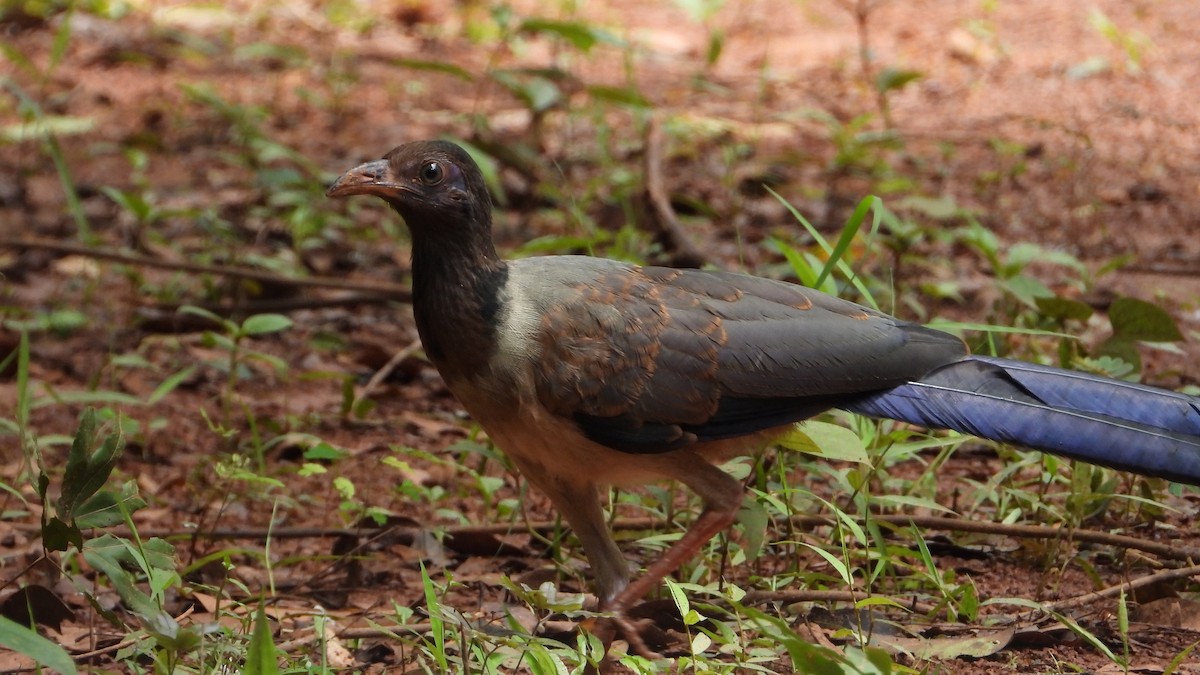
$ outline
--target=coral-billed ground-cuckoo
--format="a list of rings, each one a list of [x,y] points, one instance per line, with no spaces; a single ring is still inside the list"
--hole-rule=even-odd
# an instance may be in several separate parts
[[[505,262],[497,253],[491,238],[492,204],[480,170],[466,152],[450,142],[413,142],[343,174],[328,191],[329,196],[377,195],[393,207],[411,229],[413,308],[424,350],[462,404],[533,485],[545,492],[576,533],[591,563],[601,603],[629,633],[621,614],[731,522],[742,501],[743,486],[713,463],[756,451],[793,423],[832,408],[970,434],[1147,475],[1200,485],[1200,399],[1131,383],[1017,361],[969,355],[960,339],[797,285],[732,273],[645,267],[584,256],[549,256]],[[702,498],[706,508],[687,533],[631,584],[627,563],[607,529],[598,494],[604,486],[638,484],[661,479],[678,479]]]

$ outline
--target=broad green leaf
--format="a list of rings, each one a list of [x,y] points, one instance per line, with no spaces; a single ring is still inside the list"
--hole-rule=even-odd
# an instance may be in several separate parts
[[[538,113],[546,111],[558,104],[562,99],[561,89],[552,81],[546,77],[510,70],[498,70],[490,72],[490,77],[499,84],[507,89],[524,103],[531,111]]]
[[[136,481],[130,480],[123,485],[119,496],[108,490],[102,490],[88,499],[75,510],[75,524],[81,529],[85,529],[109,527],[123,522],[126,514],[132,513],[145,507],[146,503],[138,494]]]
[[[641,109],[647,109],[652,106],[651,102],[632,86],[622,87],[617,87],[602,85],[591,85],[586,88],[587,93],[594,99]]]
[[[1127,340],[1154,342],[1175,342],[1183,340],[1183,336],[1174,320],[1169,313],[1157,305],[1134,298],[1122,297],[1114,301],[1109,308],[1109,315],[1115,336]]]
[[[241,327],[241,332],[246,335],[258,335],[283,331],[291,327],[293,323],[289,318],[280,314],[266,313],[250,316],[244,321]]]
[[[912,82],[921,78],[923,75],[920,71],[890,68],[884,68],[877,74],[875,84],[877,91],[886,93],[887,92],[900,89]]]
[[[1048,317],[1061,320],[1070,319],[1080,321],[1086,321],[1093,313],[1093,309],[1086,303],[1057,296],[1051,297],[1039,297],[1035,299],[1035,304],[1040,313]]]
[[[67,465],[62,482],[62,493],[57,503],[57,515],[67,523],[73,520],[75,511],[81,504],[101,489],[109,477],[124,447],[125,440],[120,431],[120,425],[116,425],[114,431],[107,433],[96,450],[92,451],[96,435],[95,409],[87,408],[84,412],[68,457]]]
[[[1096,351],[1099,358],[1106,360],[1116,360],[1129,364],[1129,368],[1118,368],[1134,373],[1140,371],[1141,365],[1141,356],[1133,341],[1122,336],[1114,335],[1099,346]]]
[[[271,624],[265,612],[264,604],[260,603],[255,613],[254,623],[243,672],[249,675],[278,675],[279,671],[276,648],[273,642]]]
[[[1027,306],[1036,307],[1037,298],[1053,297],[1053,294],[1047,286],[1035,278],[1022,274],[1018,274],[1006,279],[999,279],[996,284]]]
[[[39,666],[50,669],[66,675],[74,675],[78,671],[68,652],[59,645],[42,636],[32,629],[17,623],[6,617],[0,616],[0,645],[15,652],[22,654],[34,660]]]
[[[1089,274],[1086,266],[1076,257],[1064,251],[1049,249],[1043,246],[1028,242],[1018,242],[1007,249],[1005,255],[1006,264],[1018,270],[1034,263],[1059,265],[1068,268],[1082,276]]]
[[[138,587],[132,575],[121,567],[120,561],[123,557],[124,545],[112,535],[105,535],[98,539],[87,542],[82,550],[85,559],[94,568],[106,577],[111,585],[117,592],[128,609],[141,619],[146,628],[168,639],[177,636],[179,627],[176,621],[167,613],[148,595]]]
[[[306,50],[296,46],[260,41],[238,47],[232,51],[232,55],[236,60],[245,61],[259,60],[280,62],[290,67],[302,64],[307,60],[309,54]]]
[[[616,37],[608,32],[585,23],[536,18],[524,21],[519,28],[521,32],[552,35],[564,39],[583,52],[588,52],[599,42],[616,44],[620,42]]]
[[[852,431],[839,425],[810,420],[795,426],[788,432],[778,439],[778,444],[782,447],[821,456],[829,459],[862,463],[869,463],[869,457],[861,439]]]
[[[322,441],[304,450],[303,456],[305,460],[337,460],[348,456],[345,451],[335,447],[326,442]]]
[[[72,544],[77,548],[83,548],[82,534],[79,528],[56,517],[50,517],[42,527],[42,534],[43,544],[48,551],[66,551]]]

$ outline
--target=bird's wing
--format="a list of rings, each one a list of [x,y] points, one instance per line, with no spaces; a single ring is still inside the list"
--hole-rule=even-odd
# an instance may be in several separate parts
[[[635,266],[582,257],[528,259],[513,268],[526,292],[538,296],[538,325],[531,338],[538,343],[534,367],[538,399],[550,412],[573,419],[591,439],[616,449],[634,452],[662,452],[700,441],[739,436],[811,416],[860,393],[895,386],[962,357],[966,351],[960,340],[796,285],[736,274]]]

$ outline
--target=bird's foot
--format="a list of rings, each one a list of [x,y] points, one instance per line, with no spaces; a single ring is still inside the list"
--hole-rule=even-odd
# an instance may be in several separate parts
[[[624,611],[613,613],[611,620],[628,644],[631,652],[649,659],[660,659],[665,658],[662,654],[650,648],[646,643],[642,635],[643,624],[648,623],[649,619],[641,619],[636,621],[627,616]]]
[[[663,659],[663,655],[648,646],[642,634],[650,619],[634,619],[628,616],[624,610],[608,610],[605,616],[600,616],[583,622],[580,626],[600,639],[607,654],[616,639],[622,639],[627,643],[629,652],[650,659]]]

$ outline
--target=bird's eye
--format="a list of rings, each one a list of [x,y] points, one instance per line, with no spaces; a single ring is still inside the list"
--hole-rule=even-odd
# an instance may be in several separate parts
[[[424,164],[419,173],[421,181],[427,185],[435,185],[441,182],[444,178],[445,173],[441,164],[435,161],[429,161]]]

